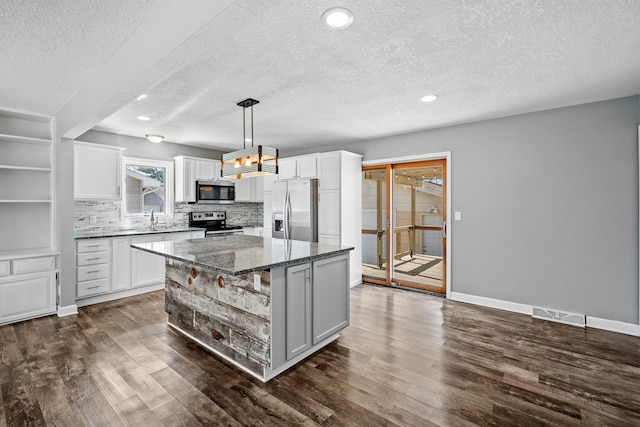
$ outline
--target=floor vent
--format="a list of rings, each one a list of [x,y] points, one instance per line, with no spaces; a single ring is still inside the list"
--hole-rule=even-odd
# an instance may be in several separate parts
[[[538,307],[533,307],[532,317],[540,319],[553,321],[557,322],[576,326],[585,327],[586,325],[586,316],[579,314],[569,313]]]

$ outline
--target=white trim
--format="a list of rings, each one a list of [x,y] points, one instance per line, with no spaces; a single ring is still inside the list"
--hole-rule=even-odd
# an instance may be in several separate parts
[[[452,290],[452,235],[453,227],[451,219],[452,205],[452,188],[451,184],[452,170],[452,166],[451,151],[445,151],[443,152],[438,152],[392,158],[379,159],[363,161],[361,165],[365,166],[387,164],[395,164],[419,161],[423,161],[444,159],[446,164],[446,182],[447,192],[446,196],[447,202],[446,211],[447,209],[446,226],[446,269],[445,273],[446,289],[446,298],[451,298]],[[393,196],[393,186],[391,186],[391,193],[388,197],[392,200]],[[390,220],[393,225],[393,210],[390,214]]]
[[[76,304],[78,307],[82,307],[94,304],[116,300],[127,297],[133,296],[164,289],[165,285],[163,281],[163,283],[149,285],[133,288],[127,290],[98,295],[91,297],[84,298],[76,300]]]
[[[638,265],[638,275],[639,279],[638,288],[639,292],[638,307],[638,322],[640,325],[640,258],[639,256]],[[638,132],[637,136],[638,140],[638,165],[640,165],[640,124],[638,127]],[[640,254],[640,215],[639,218],[639,252]],[[638,175],[639,184],[640,186],[640,167],[639,169],[639,177]]]
[[[122,156],[121,175],[122,200],[121,207],[121,220],[143,218],[149,215],[144,213],[132,214],[126,214],[126,191],[127,165],[148,166],[160,168],[165,168],[166,172],[165,177],[165,212],[161,213],[155,213],[154,216],[159,218],[174,219],[174,205],[175,201],[174,186],[174,161],[148,159],[144,158],[126,157]]]
[[[430,160],[441,159],[445,158],[448,160],[451,154],[451,151],[446,151],[444,152],[430,153],[415,155],[392,158],[369,160],[362,162],[363,166],[375,165],[391,163],[404,163],[408,162]]]
[[[363,283],[362,279],[361,278],[356,280],[351,281],[350,286],[350,288],[352,288]]]
[[[62,317],[79,314],[78,313],[78,306],[74,304],[75,305],[63,306],[58,306],[57,313],[57,317]]]
[[[469,303],[486,307],[494,308],[522,314],[531,315],[534,308],[530,305],[529,305],[490,298],[455,292],[451,292],[450,298],[455,301]]]
[[[451,292],[451,300],[492,308],[528,315],[532,315],[533,310],[533,306],[529,305],[484,297],[456,292]],[[636,336],[640,336],[640,325],[618,321],[598,318],[590,316],[586,316],[586,327],[630,335]],[[552,320],[550,319],[541,319],[544,320]]]
[[[640,325],[605,319],[587,316],[586,322],[586,326],[589,327],[625,334],[640,337]]]

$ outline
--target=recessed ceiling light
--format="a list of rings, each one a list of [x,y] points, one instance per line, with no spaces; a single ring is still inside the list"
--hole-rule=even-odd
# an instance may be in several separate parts
[[[153,143],[160,143],[164,138],[164,136],[155,134],[147,134],[145,135],[148,140]]]
[[[438,97],[437,95],[426,95],[422,97],[419,100],[425,103],[431,102],[435,101]]]
[[[329,26],[333,28],[340,29],[347,28],[353,21],[353,14],[349,10],[339,7],[335,7],[337,8],[332,8],[324,12],[322,16],[322,20]]]
[[[139,95],[136,99],[138,101],[145,99],[147,96],[147,94],[143,94]]]
[[[136,116],[137,119],[143,121],[150,121],[151,119],[150,117],[141,115]]]

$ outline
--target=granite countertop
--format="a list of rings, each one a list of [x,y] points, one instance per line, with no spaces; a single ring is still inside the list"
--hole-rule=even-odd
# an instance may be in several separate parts
[[[78,232],[74,233],[74,237],[76,240],[87,239],[112,237],[131,236],[139,235],[158,234],[181,232],[202,231],[202,228],[192,227],[160,227],[153,230],[149,227],[144,228],[120,229],[97,231]]]
[[[204,268],[232,275],[239,275],[307,261],[317,258],[345,253],[355,248],[311,242],[258,237],[241,235],[228,235],[226,236],[216,236],[179,242],[168,241],[132,244],[131,247]]]

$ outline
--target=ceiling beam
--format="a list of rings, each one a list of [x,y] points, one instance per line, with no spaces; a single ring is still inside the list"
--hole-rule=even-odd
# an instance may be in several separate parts
[[[99,72],[82,84],[76,94],[56,115],[58,134],[65,138],[75,139],[118,110],[135,99],[139,94],[173,74],[176,70],[160,66],[158,71],[148,73],[152,68],[214,18],[236,0],[192,0],[187,3],[170,0],[160,0],[137,29],[107,61]]]

